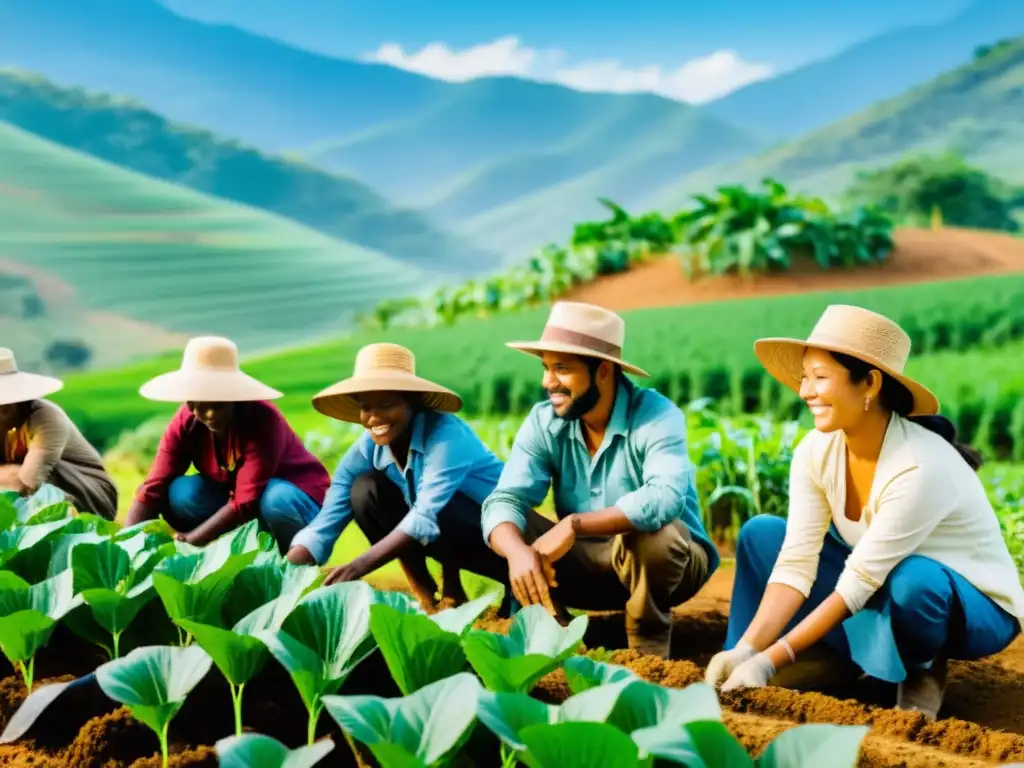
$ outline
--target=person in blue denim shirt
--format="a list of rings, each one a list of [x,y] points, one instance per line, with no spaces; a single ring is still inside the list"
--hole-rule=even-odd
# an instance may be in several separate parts
[[[324,390],[312,399],[315,408],[323,414],[344,421],[361,424],[366,430],[346,453],[335,472],[322,508],[315,518],[293,538],[287,557],[294,563],[325,563],[344,529],[353,519],[372,545],[366,552],[330,572],[324,584],[357,580],[398,557],[416,597],[427,611],[438,607],[437,586],[426,565],[426,555],[442,563],[442,602],[459,605],[467,600],[459,577],[462,569],[493,579],[508,586],[504,562],[481,542],[481,503],[495,486],[503,464],[456,413],[462,406],[461,398],[452,391],[415,375],[414,356],[407,348],[392,344],[371,344],[359,350],[353,376]]]
[[[517,602],[541,605],[564,620],[564,607],[594,610],[624,610],[628,647],[667,659],[671,647],[671,609],[693,597],[718,566],[719,557],[702,524],[692,466],[687,453],[685,418],[679,408],[656,390],[636,387],[623,372],[646,377],[647,373],[621,359],[625,325],[619,315],[589,304],[558,302],[553,306],[540,342],[509,342],[510,347],[541,358],[548,400],[535,406],[518,433],[497,487],[483,504],[483,536],[493,550],[507,559],[510,585]],[[557,523],[535,512],[552,489]]]

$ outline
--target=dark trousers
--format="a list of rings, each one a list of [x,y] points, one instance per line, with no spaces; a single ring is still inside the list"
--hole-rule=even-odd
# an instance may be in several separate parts
[[[506,594],[499,613],[507,616],[511,597],[507,562],[485,545],[483,537],[480,505],[458,491],[439,513],[437,519],[440,535],[436,540],[421,548],[421,555],[431,557],[447,569],[465,570],[498,582],[504,586]],[[395,529],[408,512],[409,508],[401,491],[383,472],[373,470],[360,476],[353,482],[350,493],[350,502],[355,522],[372,545],[381,540]]]

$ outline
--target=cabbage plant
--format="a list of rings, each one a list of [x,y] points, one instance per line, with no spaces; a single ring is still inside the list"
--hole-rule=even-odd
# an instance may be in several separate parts
[[[0,649],[22,676],[30,694],[32,690],[35,654],[46,644],[57,624],[65,615],[81,603],[81,597],[74,595],[72,572],[66,571],[32,586],[14,573],[0,571]]]
[[[588,624],[588,617],[584,615],[573,619],[567,627],[562,627],[541,605],[530,605],[517,612],[506,635],[471,629],[462,641],[467,658],[488,689],[493,691],[527,693],[542,677],[558,668],[580,645]]]
[[[347,735],[368,746],[382,768],[424,768],[447,765],[468,739],[476,720],[481,684],[471,672],[461,672],[425,686],[412,694],[401,698],[388,698],[373,696],[324,696],[323,703],[330,715]]]
[[[251,733],[222,739],[214,745],[220,768],[312,768],[334,749],[333,741],[326,739],[292,750],[273,738],[265,735]]]
[[[187,696],[206,675],[213,663],[210,657],[201,647],[146,646],[134,650],[123,657],[106,663],[97,668],[95,673],[98,684],[107,696],[127,707],[134,717],[152,729],[159,739],[163,768],[168,767],[168,731],[170,723],[182,706]]]

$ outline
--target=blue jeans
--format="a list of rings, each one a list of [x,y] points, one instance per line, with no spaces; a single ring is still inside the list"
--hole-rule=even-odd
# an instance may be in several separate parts
[[[932,559],[919,555],[910,555],[894,568],[884,583],[862,610],[828,633],[821,641],[830,649],[857,664],[869,676],[889,682],[901,682],[906,676],[906,667],[928,668],[940,652],[948,658],[970,660],[992,655],[1006,648],[1020,632],[1020,622],[958,573]],[[725,648],[733,648],[754,618],[784,540],[787,521],[776,516],[758,515],[743,525],[738,538],[735,576]],[[785,634],[832,594],[851,550],[832,527],[823,540],[816,579],[808,597],[781,634]]]
[[[282,551],[289,546],[296,533],[308,524],[319,511],[320,507],[312,498],[288,481],[273,478],[268,483],[260,500],[259,517],[263,525],[273,535]],[[228,502],[229,488],[200,475],[178,476],[170,485],[168,493],[169,507],[169,523],[177,530],[188,532],[210,517]]]

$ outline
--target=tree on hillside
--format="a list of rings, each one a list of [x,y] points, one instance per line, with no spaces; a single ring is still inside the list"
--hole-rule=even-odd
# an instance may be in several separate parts
[[[998,179],[975,167],[968,165],[958,154],[949,153],[941,155],[924,155],[906,158],[888,167],[860,173],[845,195],[852,204],[873,204],[903,223],[925,227],[934,211],[938,210],[944,223],[948,225],[1015,232],[1021,229],[1013,215],[1014,209],[1020,204],[1022,192],[1011,188]]]

